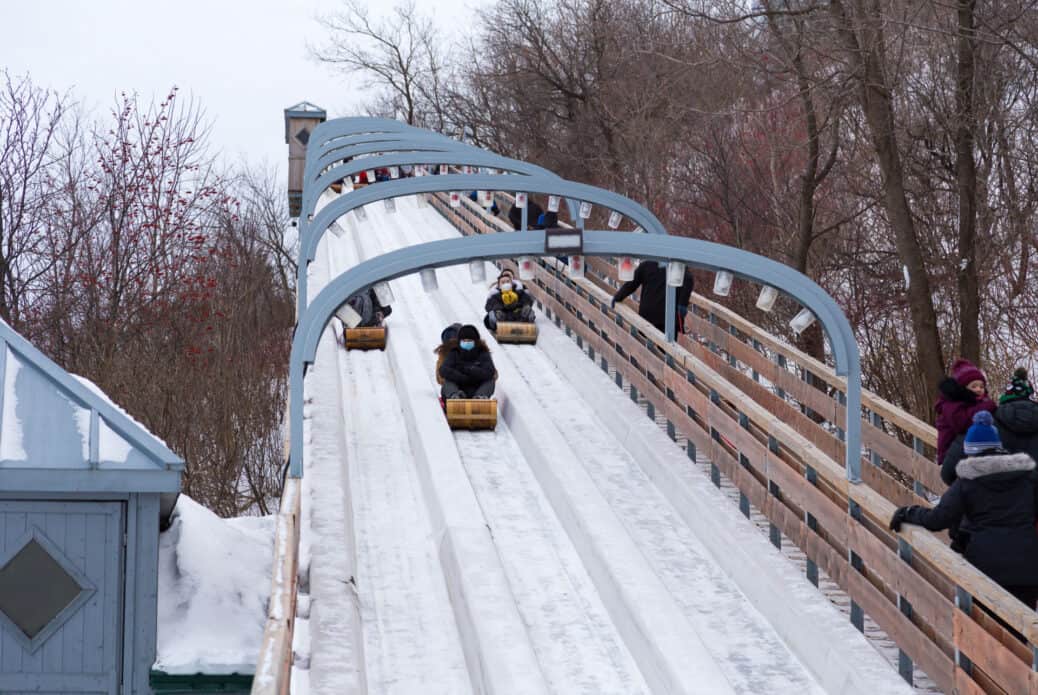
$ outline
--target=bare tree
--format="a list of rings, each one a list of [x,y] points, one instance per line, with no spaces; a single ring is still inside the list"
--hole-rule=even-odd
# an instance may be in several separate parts
[[[346,73],[360,75],[366,88],[376,88],[375,113],[443,132],[449,127],[445,117],[445,88],[448,66],[432,19],[417,12],[415,0],[408,0],[394,7],[387,18],[373,18],[364,4],[358,0],[343,0],[339,11],[320,17],[318,21],[327,32],[327,40],[323,45],[309,48],[313,57]]]

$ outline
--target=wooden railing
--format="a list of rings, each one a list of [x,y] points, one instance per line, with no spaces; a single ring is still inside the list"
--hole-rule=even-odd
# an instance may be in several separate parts
[[[838,398],[800,388],[801,379],[790,370],[789,361],[820,378],[838,394],[843,385],[831,370],[700,296],[695,303],[704,315],[692,327],[717,346],[717,353],[697,341],[669,342],[628,307],[609,308],[608,269],[596,261],[598,276],[571,280],[559,262],[542,259],[527,286],[546,313],[567,325],[589,356],[606,369],[611,366],[631,387],[632,398],[643,397],[650,405],[650,415],[663,414],[673,436],[681,436],[708,458],[716,485],[723,473],[740,491],[740,506],[748,516],[752,505],[768,518],[775,544],[784,536],[807,555],[807,577],[817,585],[821,569],[851,598],[851,621],[862,630],[866,614],[900,647],[899,672],[910,679],[914,662],[946,693],[1038,693],[1038,674],[1034,670],[1038,640],[1038,616],[954,552],[937,536],[910,524],[898,535],[886,529],[895,507],[910,500],[919,502],[917,482],[936,492],[943,488],[924,466],[937,467],[899,439],[906,431],[927,445],[933,441],[929,428],[870,393],[864,405],[884,420],[868,433],[869,459],[880,465],[863,466],[863,484],[849,484],[844,473],[839,436],[828,431],[842,420]],[[460,208],[450,208],[446,195],[430,195],[431,205],[464,234],[512,231],[465,198]],[[804,415],[796,405],[744,373],[741,363],[828,418],[829,428]],[[887,466],[912,480],[909,487],[888,472]],[[784,356],[785,366],[773,357]]]

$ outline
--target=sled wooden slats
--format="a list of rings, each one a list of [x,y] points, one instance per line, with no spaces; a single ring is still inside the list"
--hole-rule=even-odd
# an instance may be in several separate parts
[[[492,399],[448,399],[445,404],[448,423],[451,429],[465,429],[474,430],[495,429],[497,422],[497,401]]]
[[[385,348],[387,331],[385,327],[370,327],[368,328],[346,328],[344,331],[344,342],[346,349],[351,350],[356,349],[365,350]]]
[[[498,322],[495,334],[495,339],[500,343],[535,344],[538,336],[538,330],[536,324],[532,323],[516,322]]]
[[[929,504],[912,489],[916,482],[937,493],[944,491],[937,467],[917,443],[933,447],[934,429],[869,393],[864,393],[863,444],[876,453],[884,465],[863,462],[863,484],[848,483],[843,464],[843,446],[834,429],[844,425],[845,410],[836,397],[846,384],[828,368],[711,301],[694,294],[696,313],[690,325],[703,342],[682,337],[680,344],[669,343],[626,304],[610,311],[608,300],[615,282],[615,268],[605,259],[588,259],[585,279],[568,278],[562,265],[546,258],[535,267],[535,277],[525,285],[550,318],[560,320],[593,352],[596,363],[604,360],[672,425],[676,435],[688,439],[781,533],[823,571],[944,691],[966,693],[1038,693],[1038,673],[1032,669],[1033,647],[1038,644],[1038,616],[947,547],[947,538],[907,524],[897,536],[886,525],[897,504]],[[433,195],[429,203],[465,233],[495,233],[504,227],[468,201],[451,210],[445,197]],[[956,586],[973,597],[973,611],[967,614],[955,606]],[[955,665],[955,649],[974,661],[971,672]],[[826,420],[819,424],[799,409],[802,402]],[[1002,628],[988,612],[1025,637],[1023,642]],[[811,373],[827,390],[816,389],[801,378]],[[911,617],[898,606],[898,596],[912,605]],[[868,419],[871,412],[883,417],[882,427]],[[898,541],[911,552],[907,559],[898,553]],[[854,504],[861,510],[860,519],[847,511]],[[753,381],[751,368],[764,382]],[[785,399],[773,387],[785,389]],[[787,364],[776,364],[780,354]]]

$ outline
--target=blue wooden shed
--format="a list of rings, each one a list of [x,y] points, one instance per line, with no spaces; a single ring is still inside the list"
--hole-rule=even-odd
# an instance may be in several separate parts
[[[0,693],[7,695],[35,692],[92,694],[149,693],[149,671],[155,659],[158,579],[158,543],[160,516],[170,512],[180,485],[184,462],[88,381],[65,372],[6,324],[0,322],[0,611]]]

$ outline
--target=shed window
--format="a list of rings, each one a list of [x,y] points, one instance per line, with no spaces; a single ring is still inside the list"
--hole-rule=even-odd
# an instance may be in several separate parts
[[[0,609],[30,640],[36,636],[79,596],[84,589],[41,544],[32,538],[0,570]]]

